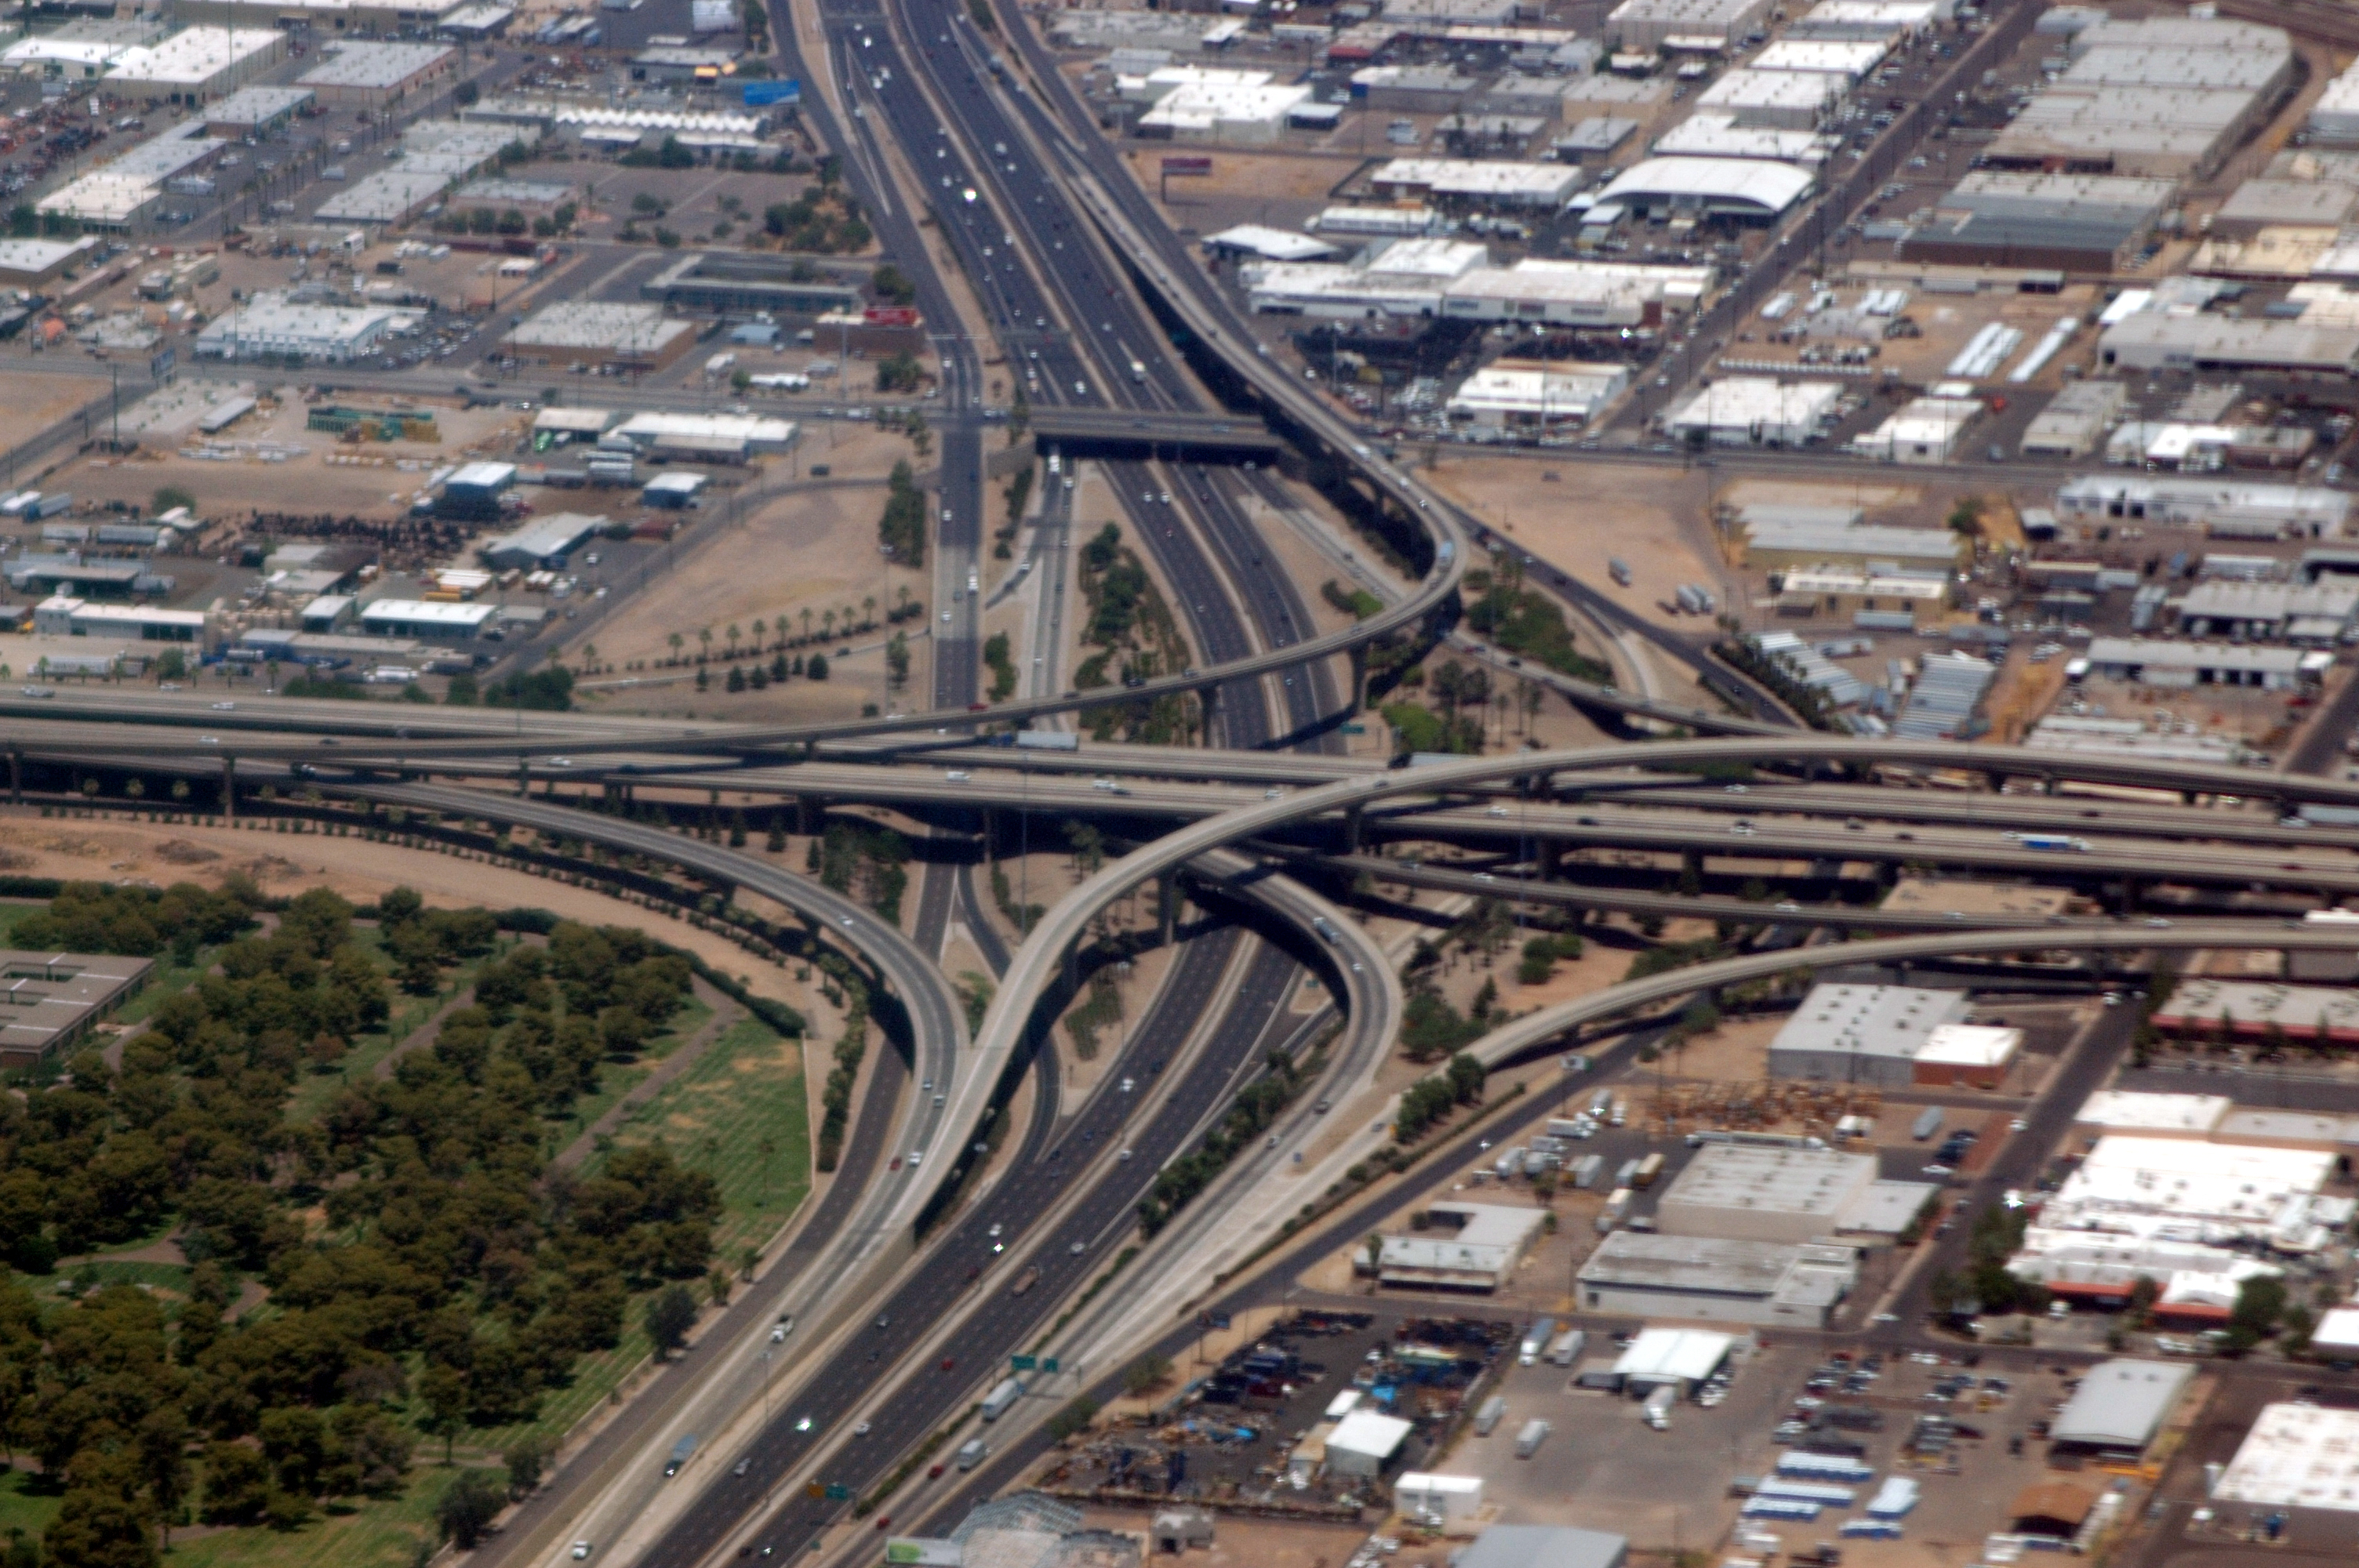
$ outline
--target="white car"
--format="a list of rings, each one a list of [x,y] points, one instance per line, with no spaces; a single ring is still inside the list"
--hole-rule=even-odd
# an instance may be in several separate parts
[[[234,711],[236,707],[235,701],[218,701],[212,704],[212,709],[217,711]]]
[[[571,1550],[571,1557],[576,1561],[585,1560],[591,1556],[593,1549],[592,1543],[587,1540],[579,1540],[572,1543]]]

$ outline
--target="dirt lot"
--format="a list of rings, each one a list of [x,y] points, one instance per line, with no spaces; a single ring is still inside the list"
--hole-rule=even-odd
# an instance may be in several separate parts
[[[93,377],[44,373],[0,373],[0,450],[7,450],[45,432],[55,423],[107,391],[110,384],[103,375]]]

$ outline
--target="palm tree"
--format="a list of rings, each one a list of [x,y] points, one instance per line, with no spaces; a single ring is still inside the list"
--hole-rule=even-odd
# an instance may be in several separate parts
[[[813,614],[812,610],[807,606],[800,609],[799,615],[804,639],[809,639]]]
[[[911,597],[910,590],[906,584],[897,589],[897,604],[901,611],[906,614]]]
[[[736,649],[743,634],[738,625],[734,622],[726,626],[724,633],[728,656],[734,658],[736,654]]]
[[[789,623],[787,615],[780,613],[774,620],[772,623],[776,640],[775,646],[783,649],[788,635]]]
[[[863,619],[862,624],[866,628],[875,625],[875,599],[872,594],[864,598],[862,602]]]
[[[710,645],[713,638],[713,633],[710,627],[700,628],[699,636],[701,649],[700,662],[710,657]]]
[[[669,635],[668,643],[674,661],[679,658],[684,641],[682,634],[675,632]]]
[[[832,609],[823,612],[821,619],[821,630],[823,637],[832,636],[832,630],[836,618],[836,613]]]
[[[854,626],[853,606],[848,602],[841,610],[841,622],[844,629],[846,635],[850,635]]]

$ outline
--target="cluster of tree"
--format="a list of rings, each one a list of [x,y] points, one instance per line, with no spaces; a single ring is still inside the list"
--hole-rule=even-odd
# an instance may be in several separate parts
[[[1729,948],[1717,936],[1697,938],[1680,942],[1659,943],[1635,954],[1624,979],[1635,980],[1731,957]]]
[[[13,939],[18,947],[151,957],[171,951],[176,962],[187,963],[200,946],[222,943],[250,928],[261,894],[248,880],[232,875],[217,892],[187,881],[161,890],[136,886],[76,882],[65,884],[47,906],[17,922]]]
[[[516,672],[480,688],[472,676],[454,676],[445,698],[449,704],[462,706],[473,704],[544,711],[569,711],[572,707],[573,673],[561,665],[550,665],[530,672]]]
[[[1332,578],[1322,582],[1321,591],[1322,596],[1331,606],[1352,616],[1357,621],[1364,621],[1380,612],[1383,607],[1382,601],[1364,589],[1345,589]]]
[[[1495,1005],[1496,987],[1489,981],[1476,997],[1472,1014],[1462,1015],[1441,994],[1431,974],[1421,971],[1404,978],[1404,1005],[1401,1041],[1402,1053],[1412,1062],[1430,1062],[1450,1054],[1488,1033]]]
[[[400,887],[387,893],[377,907],[381,945],[396,968],[402,988],[412,994],[431,996],[440,989],[442,968],[489,953],[497,941],[497,923],[489,912],[475,908],[427,910],[415,891]]]
[[[984,659],[993,676],[987,697],[992,702],[1003,701],[1013,696],[1018,684],[1018,675],[1012,657],[1012,646],[1008,634],[1003,632],[994,633],[986,640],[984,649]]]
[[[1474,1104],[1482,1098],[1488,1070],[1473,1056],[1461,1053],[1452,1055],[1442,1073],[1417,1080],[1404,1093],[1394,1124],[1394,1139],[1403,1145],[1413,1143],[1460,1106]]]
[[[765,210],[765,229],[786,250],[825,254],[853,254],[867,247],[872,234],[855,199],[833,185],[825,183],[809,189],[792,201],[774,204]]]
[[[908,844],[894,830],[861,821],[832,818],[807,851],[806,869],[831,890],[858,897],[888,922],[898,922],[901,899],[908,887]]]
[[[1231,1161],[1261,1136],[1301,1088],[1307,1075],[1290,1055],[1273,1051],[1264,1071],[1243,1087],[1228,1110],[1194,1152],[1176,1159],[1159,1173],[1150,1192],[1139,1204],[1141,1235],[1151,1238],[1190,1200],[1199,1195]]]
[[[2038,1282],[2021,1279],[2007,1271],[2006,1263],[2019,1249],[2027,1225],[2028,1210],[1993,1206],[1977,1217],[1970,1235],[1966,1265],[1962,1271],[1939,1273],[1929,1286],[1929,1299],[1935,1311],[1948,1314],[2036,1313],[2045,1308],[2049,1292]]]
[[[1607,665],[1578,652],[1560,606],[1546,596],[1524,588],[1520,562],[1506,555],[1494,572],[1469,572],[1464,583],[1465,620],[1469,628],[1512,652],[1571,677],[1598,684],[1610,684],[1611,671]]]
[[[1027,466],[1019,470],[1009,481],[1003,492],[1006,521],[994,533],[995,558],[1005,560],[1012,558],[1012,546],[1027,509],[1034,482],[1034,468]]]
[[[927,376],[921,362],[910,351],[900,351],[877,362],[875,375],[875,388],[880,394],[917,392],[922,385]],[[918,433],[912,429],[912,439]]]
[[[832,1172],[839,1164],[842,1141],[848,1128],[854,1085],[865,1054],[868,1022],[868,995],[865,986],[847,974],[842,979],[847,998],[846,1025],[833,1051],[833,1065],[822,1089],[822,1119],[815,1153],[815,1166],[821,1173]]]
[[[1517,977],[1520,983],[1528,986],[1545,983],[1552,975],[1558,962],[1579,958],[1584,950],[1582,939],[1577,933],[1559,932],[1540,935],[1527,939],[1522,947]]]
[[[913,569],[921,568],[926,559],[927,514],[924,493],[915,483],[913,471],[906,460],[895,463],[888,479],[888,498],[878,524],[879,544],[896,564]]]
[[[417,1435],[527,1420],[584,1353],[616,1342],[631,1290],[704,1273],[721,1203],[711,1177],[681,1168],[660,1144],[618,1151],[589,1176],[547,1173],[543,1115],[565,1112],[612,1057],[635,1054],[688,995],[690,962],[634,931],[558,923],[545,948],[526,946],[484,968],[473,1006],[449,1014],[432,1048],[405,1054],[389,1075],[348,1085],[315,1122],[288,1116],[289,1092],[308,1068],[332,1064],[355,1036],[384,1026],[391,986],[341,898],[320,889],[291,901],[268,935],[249,935],[254,900],[235,884],[223,893],[73,886],[27,923],[47,944],[116,952],[223,939],[216,971],[163,1000],[112,1067],[97,1050],[81,1053],[55,1082],[0,1098],[0,1242],[14,1268],[39,1273],[63,1254],[174,1232],[193,1265],[179,1297],[97,1282],[46,1312],[19,1279],[0,1285],[0,1433],[31,1453],[64,1500],[44,1544],[56,1563],[150,1564],[157,1530],[190,1517],[219,1524],[298,1525],[321,1500],[397,1489]],[[429,914],[404,891],[380,906],[387,950],[440,956],[488,941],[488,924]],[[269,1287],[271,1312],[232,1319],[242,1274]]]
[[[1114,647],[1129,640],[1135,631],[1142,604],[1154,590],[1147,571],[1136,556],[1122,545],[1119,526],[1108,522],[1084,546],[1082,553],[1082,582],[1093,611],[1083,634],[1086,641],[1102,647]]]
[[[1082,548],[1080,585],[1089,610],[1082,640],[1107,650],[1082,662],[1073,676],[1077,690],[1112,686],[1115,672],[1125,687],[1187,667],[1190,655],[1174,618],[1137,557],[1123,544],[1119,527],[1109,522]],[[1131,700],[1086,710],[1080,716],[1095,740],[1153,744],[1171,743],[1184,739],[1190,728],[1190,708],[1183,696],[1167,695],[1149,701]]]
[[[1727,664],[1758,682],[1811,728],[1822,730],[1835,730],[1842,723],[1824,693],[1802,681],[1786,663],[1762,651],[1754,638],[1733,635],[1715,643],[1712,652]]]

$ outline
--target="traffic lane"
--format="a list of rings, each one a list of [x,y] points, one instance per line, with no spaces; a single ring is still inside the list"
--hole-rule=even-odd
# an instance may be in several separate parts
[[[1055,1129],[1038,1119],[1025,1155],[954,1234],[935,1264],[902,1285],[844,1357],[778,1413],[747,1453],[748,1473],[720,1476],[646,1560],[650,1568],[695,1563],[718,1547],[749,1511],[876,1391],[877,1386],[970,1291],[980,1287],[995,1298],[961,1343],[1007,1346],[1093,1268],[1092,1245],[1076,1256],[1060,1238],[1045,1238],[1027,1267],[1038,1266],[1038,1280],[1018,1296],[995,1249],[1022,1237],[1079,1164],[1065,1152],[1077,1136],[1113,1132],[1136,1107],[1117,1089],[1104,1089],[1084,1101],[1069,1126]],[[935,1365],[916,1371],[842,1452],[843,1471],[828,1478],[864,1491],[875,1476],[858,1473],[862,1465],[882,1467],[923,1436],[970,1388],[976,1364],[971,1353],[964,1374]],[[1229,964],[1237,933],[1226,927],[1196,943],[1169,981],[1117,1065],[1153,1076],[1160,1071],[1152,1043],[1182,1032],[1213,998]],[[1156,1119],[1138,1137],[1133,1169],[1159,1170],[1186,1132],[1178,1113],[1158,1106]],[[1121,1213],[1128,1195],[1105,1186],[1068,1227],[1096,1237]],[[808,1498],[788,1503],[760,1537],[774,1544],[791,1536],[799,1519],[810,1529],[841,1509],[812,1508]],[[1202,1053],[1184,1081],[1183,1093],[1201,1093],[1215,1076],[1234,1076],[1236,1051]]]

